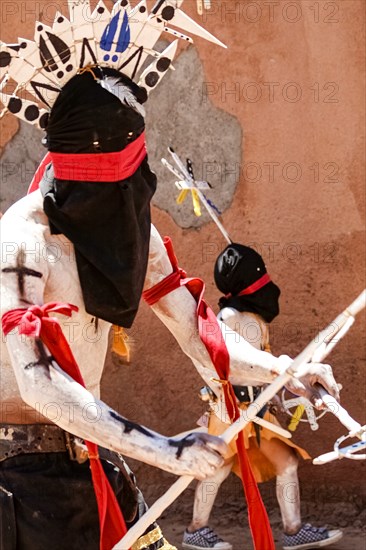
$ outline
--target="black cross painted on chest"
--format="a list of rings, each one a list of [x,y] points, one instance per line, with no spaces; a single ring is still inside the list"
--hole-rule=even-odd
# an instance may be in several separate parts
[[[25,253],[22,249],[17,256],[17,260],[16,267],[10,268],[3,268],[2,271],[4,273],[16,273],[18,278],[18,286],[19,292],[22,297],[24,296],[24,290],[25,276],[30,276],[38,278],[42,278],[42,273],[32,269],[25,267]]]

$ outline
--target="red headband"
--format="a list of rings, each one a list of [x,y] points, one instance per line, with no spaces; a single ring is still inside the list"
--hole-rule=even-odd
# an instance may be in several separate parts
[[[96,182],[104,181],[107,182],[114,182],[123,180],[128,178],[135,172],[142,162],[146,155],[145,131],[138,138],[129,144],[122,150],[118,152],[106,153],[66,154],[50,152],[50,155],[54,170],[55,177],[61,180],[66,180]]]
[[[271,281],[270,277],[268,273],[265,273],[265,274],[252,284],[238,293],[236,296],[241,296],[248,295],[252,294],[258,290],[263,287]],[[225,296],[228,298],[232,297],[232,293]]]
[[[138,138],[129,144],[121,152],[103,153],[71,154],[53,153],[48,153],[42,161],[35,174],[28,190],[28,194],[38,189],[47,166],[52,162],[53,165],[55,177],[59,179],[64,180],[96,182],[100,181],[111,182],[120,181],[128,178],[135,172],[142,162],[146,155],[145,131]]]

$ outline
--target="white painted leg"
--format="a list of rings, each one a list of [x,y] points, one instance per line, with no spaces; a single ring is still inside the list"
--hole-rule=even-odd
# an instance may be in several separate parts
[[[193,516],[192,521],[188,528],[189,533],[208,525],[211,511],[220,487],[222,483],[228,476],[232,467],[232,461],[219,469],[215,475],[203,481],[198,482],[195,493],[195,497],[193,511]]]
[[[299,482],[297,472],[297,460],[294,456],[296,463],[292,464],[288,464],[286,468],[276,479],[276,492],[278,503],[280,508],[284,532],[287,534],[296,534],[301,527],[300,500]]]
[[[295,534],[301,527],[300,502],[299,482],[297,473],[298,463],[298,459],[295,451],[288,446],[283,442],[277,439],[265,440],[264,437],[261,441],[261,450],[274,466],[277,474],[276,481],[276,494],[281,513],[284,531],[287,534]]]

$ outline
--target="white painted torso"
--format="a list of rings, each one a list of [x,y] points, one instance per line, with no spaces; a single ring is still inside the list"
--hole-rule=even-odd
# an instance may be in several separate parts
[[[54,301],[71,303],[80,309],[70,317],[55,315],[59,320],[63,331],[82,373],[86,387],[95,397],[99,397],[101,379],[108,342],[110,324],[98,319],[97,330],[92,316],[85,311],[72,243],[63,235],[51,235],[47,218],[43,211],[43,199],[40,192],[36,191],[13,205],[4,215],[1,221],[2,245],[2,259],[9,264],[13,253],[17,251],[19,242],[23,242],[27,253],[32,251],[29,257],[32,261],[32,267],[45,274],[43,303]],[[35,419],[34,413],[22,402],[5,342],[5,338],[2,333],[1,350],[1,380],[2,422],[28,422],[28,416],[32,423]],[[3,303],[7,301],[5,279],[7,284],[9,276],[16,280],[16,275],[2,273],[2,311],[10,309]],[[25,276],[25,293],[28,300],[32,298],[32,277]],[[13,307],[27,307],[15,303]]]

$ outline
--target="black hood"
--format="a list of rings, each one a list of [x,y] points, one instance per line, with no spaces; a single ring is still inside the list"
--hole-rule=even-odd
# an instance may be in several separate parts
[[[133,174],[124,180],[116,181],[82,181],[62,180],[54,177],[53,167],[49,165],[40,186],[44,197],[44,210],[48,218],[52,233],[65,235],[74,245],[77,267],[86,310],[90,314],[120,326],[130,327],[135,317],[141,296],[147,268],[150,234],[150,202],[156,188],[156,175],[150,170],[146,156]],[[67,154],[94,153],[97,163],[99,154],[121,151],[144,131],[144,118],[133,108],[122,103],[118,97],[101,87],[95,78],[102,77],[97,68],[93,68],[93,73],[85,72],[72,78],[64,87],[51,112],[47,129],[47,146],[51,152]],[[126,77],[115,71],[102,70],[110,76],[116,76],[129,88],[140,103],[144,100],[144,95],[139,87]],[[59,299],[68,300],[61,285]]]
[[[101,86],[97,81],[107,77],[113,77],[130,90],[140,104],[146,100],[146,92],[126,76],[112,69],[104,69],[94,68],[89,71],[74,76],[62,89],[50,113],[46,129],[47,135],[46,142],[48,151],[62,153],[84,153],[117,152],[123,149],[144,130],[144,118],[132,108],[122,103],[119,98]]]
[[[220,308],[231,307],[242,312],[246,311],[256,313],[262,316],[265,321],[269,323],[279,314],[279,301],[280,291],[279,287],[270,281],[258,290],[250,294],[239,296],[239,293],[250,286],[257,281],[267,273],[266,267],[260,254],[251,248],[240,244],[232,243],[219,255],[216,261],[214,271],[214,278],[217,287],[225,296],[220,299],[219,304]]]

